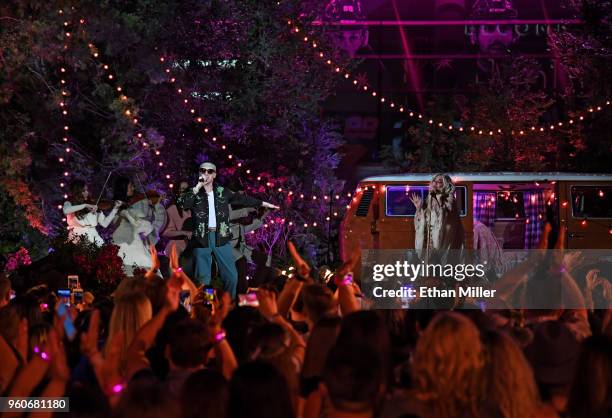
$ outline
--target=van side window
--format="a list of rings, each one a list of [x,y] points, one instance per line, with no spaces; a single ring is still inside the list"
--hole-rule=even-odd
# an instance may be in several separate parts
[[[571,186],[572,212],[573,218],[612,218],[612,186]]]
[[[374,192],[374,188],[369,188],[364,190],[362,195],[358,206],[355,213],[355,216],[363,217],[367,216]]]
[[[386,187],[386,208],[385,210],[386,216],[391,216],[414,217],[416,210],[410,198],[413,193],[419,195],[424,201],[427,196],[429,187],[426,185],[390,185]],[[466,186],[458,186],[455,190],[456,197],[460,210],[460,216],[465,216],[467,211],[466,204]]]
[[[495,207],[495,219],[510,219],[525,218],[525,214],[524,197],[523,192],[516,192],[497,192],[496,197],[497,201]]]

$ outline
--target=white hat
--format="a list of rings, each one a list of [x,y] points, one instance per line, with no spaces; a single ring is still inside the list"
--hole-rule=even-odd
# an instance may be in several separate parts
[[[216,171],[216,167],[213,163],[209,162],[205,162],[201,164],[200,164],[199,168],[210,169],[212,169]]]

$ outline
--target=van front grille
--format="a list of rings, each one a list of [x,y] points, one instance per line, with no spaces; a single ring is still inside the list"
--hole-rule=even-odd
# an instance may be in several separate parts
[[[357,216],[363,217],[367,216],[374,192],[373,188],[369,189],[366,189],[363,193],[355,214]]]

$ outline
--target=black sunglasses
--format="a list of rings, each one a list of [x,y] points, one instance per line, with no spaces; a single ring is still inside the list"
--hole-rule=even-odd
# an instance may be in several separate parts
[[[215,170],[213,169],[205,169],[203,168],[199,170],[201,172],[199,173],[214,174],[215,172]]]

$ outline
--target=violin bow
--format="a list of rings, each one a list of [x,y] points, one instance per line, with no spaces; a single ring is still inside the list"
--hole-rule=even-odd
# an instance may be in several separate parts
[[[110,170],[110,171],[103,186],[99,195],[96,202],[96,206],[98,205],[101,199],[103,193],[114,170]]]
[[[144,187],[137,173],[135,176],[146,198],[149,203],[149,204],[152,208],[154,206],[152,201],[147,194],[147,190]]]

